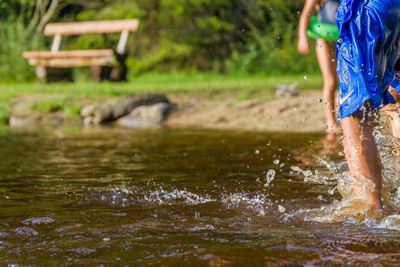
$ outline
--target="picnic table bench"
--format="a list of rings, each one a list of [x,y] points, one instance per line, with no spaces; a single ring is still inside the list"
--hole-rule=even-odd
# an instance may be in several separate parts
[[[36,76],[39,80],[48,81],[48,69],[63,68],[82,67],[89,66],[92,70],[92,77],[94,81],[100,81],[102,78],[102,71],[103,67],[107,67],[110,71],[109,75],[109,79],[114,80],[122,80],[126,74],[126,68],[124,63],[129,33],[137,30],[139,25],[139,19],[129,19],[125,20],[95,21],[58,23],[51,23],[46,25],[44,32],[44,36],[54,36],[53,42],[50,51],[28,51],[23,53],[23,57],[28,59],[30,64],[36,67]],[[60,50],[61,42],[63,36],[90,34],[113,33],[117,33],[121,33],[118,44],[116,49],[98,49],[76,50]]]

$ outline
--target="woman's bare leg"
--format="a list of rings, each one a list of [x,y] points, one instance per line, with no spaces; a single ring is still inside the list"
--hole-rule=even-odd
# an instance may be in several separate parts
[[[388,90],[392,95],[396,101],[397,102],[393,104],[389,104],[384,107],[384,110],[390,121],[393,134],[394,137],[400,138],[400,95],[393,87],[389,86]]]
[[[351,192],[350,197],[359,200],[366,205],[367,209],[372,212],[377,216],[379,216],[382,208],[381,199],[381,192],[382,168],[376,143],[373,134],[373,127],[370,116],[361,111],[357,111],[356,113],[342,120],[342,126],[344,134],[344,145],[345,153],[351,176]]]
[[[400,104],[396,103],[398,104],[389,104],[384,107],[384,108],[385,113],[388,117],[391,125],[393,136],[399,138],[400,138]]]
[[[317,39],[316,48],[316,52],[319,64],[324,81],[323,94],[323,99],[326,118],[327,130],[328,133],[334,133],[338,132],[338,128],[336,122],[335,108],[336,106],[335,98],[336,92],[338,85],[338,80],[336,70],[337,63],[336,60],[335,47],[331,45],[326,41],[322,39]]]
[[[389,104],[384,107],[385,114],[387,115],[391,125],[393,136],[397,138],[396,139],[395,138],[393,143],[394,147],[395,155],[399,160],[400,158],[400,94],[394,89],[390,87],[389,86],[389,91],[393,96],[397,102],[393,104]]]

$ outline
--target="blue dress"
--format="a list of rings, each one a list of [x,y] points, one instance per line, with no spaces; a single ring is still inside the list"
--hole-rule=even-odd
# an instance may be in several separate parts
[[[391,84],[396,90],[400,92],[400,86],[399,77],[395,78],[396,72],[394,68],[396,61],[399,57],[400,47],[400,0],[342,0],[337,15],[337,23],[340,32],[336,52],[337,56],[340,97],[339,101],[340,107],[340,117],[343,118],[349,116],[359,109],[366,101],[370,101],[373,109],[378,109],[389,103],[396,102],[387,89]]]

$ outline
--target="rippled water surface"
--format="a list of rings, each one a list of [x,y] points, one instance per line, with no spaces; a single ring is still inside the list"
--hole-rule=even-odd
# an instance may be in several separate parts
[[[387,224],[350,221],[335,223],[315,222],[299,215],[299,210],[318,208],[340,198],[337,192],[332,190],[335,186],[333,176],[320,161],[343,163],[341,148],[333,146],[331,150],[321,148],[323,143],[321,134],[274,134],[226,131],[182,130],[156,130],[142,131],[118,129],[67,129],[54,131],[0,131],[0,264],[65,265],[87,264],[94,265],[200,265],[219,266],[239,264],[268,265],[286,265],[295,264],[311,266],[350,265],[400,265],[400,219],[394,213]],[[322,184],[308,183],[302,170],[311,170],[324,178]]]

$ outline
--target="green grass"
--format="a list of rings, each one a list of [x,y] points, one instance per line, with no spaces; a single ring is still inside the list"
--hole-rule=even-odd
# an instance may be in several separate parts
[[[49,114],[47,113],[62,111],[66,113],[68,118],[73,118],[79,116],[80,106],[80,102],[78,97],[69,96],[65,95],[59,96],[53,96],[41,101],[33,102],[30,106],[31,110],[39,112],[43,114]]]
[[[321,87],[322,79],[319,75],[313,75],[308,77],[306,82],[303,75],[296,75],[265,77],[250,76],[252,77],[227,76],[208,74],[189,75],[177,74],[165,75],[147,74],[127,83],[115,83],[105,82],[97,84],[88,82],[43,84],[37,83],[0,84],[0,100],[2,101],[22,95],[31,94],[50,94],[73,95],[87,96],[96,95],[117,95],[143,93],[215,93],[225,91],[234,91],[238,92],[243,90],[251,92],[260,91],[273,91],[277,84],[286,84],[297,83],[300,89],[309,89]]]
[[[125,83],[117,83],[105,82],[97,84],[89,82],[63,83],[54,83],[50,84],[34,83],[0,84],[0,121],[5,120],[9,114],[10,107],[14,98],[23,95],[45,94],[54,96],[44,101],[33,104],[30,108],[45,113],[61,110],[75,116],[79,111],[79,100],[83,98],[94,98],[98,96],[111,95],[119,95],[145,93],[201,93],[212,94],[227,91],[237,93],[237,100],[243,100],[252,97],[259,97],[267,95],[271,96],[277,84],[289,84],[296,83],[301,90],[309,89],[320,88],[322,84],[322,77],[319,75],[311,75],[305,80],[303,75],[272,76],[268,77],[264,76],[243,76],[231,75],[227,76],[215,74],[196,74],[190,75],[178,73],[166,74],[153,74],[140,75],[136,80]]]

